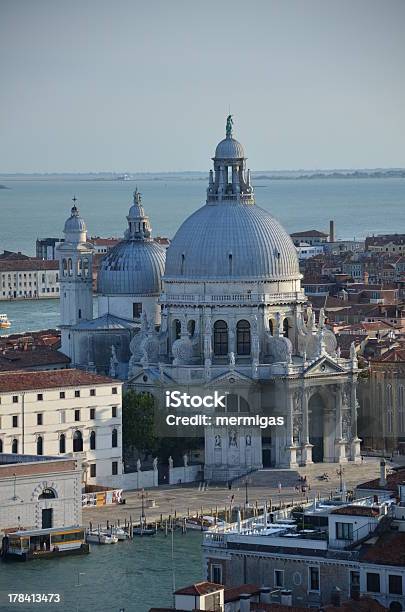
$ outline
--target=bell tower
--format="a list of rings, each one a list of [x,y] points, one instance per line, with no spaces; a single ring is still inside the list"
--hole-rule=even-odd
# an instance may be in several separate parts
[[[66,220],[64,228],[64,241],[57,248],[57,254],[59,262],[60,294],[60,318],[61,340],[61,351],[72,359],[73,364],[75,361],[74,350],[71,327],[85,320],[91,320],[93,315],[92,265],[94,247],[87,240],[87,229],[84,221],[80,216],[76,203],[77,199],[74,196],[70,217]]]

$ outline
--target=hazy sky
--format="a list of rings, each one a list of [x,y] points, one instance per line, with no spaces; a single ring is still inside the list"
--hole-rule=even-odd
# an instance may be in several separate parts
[[[0,172],[209,170],[216,143],[224,136],[225,120],[229,105],[234,116],[235,136],[245,145],[251,169],[339,168],[405,166],[405,0],[108,0],[0,0]]]

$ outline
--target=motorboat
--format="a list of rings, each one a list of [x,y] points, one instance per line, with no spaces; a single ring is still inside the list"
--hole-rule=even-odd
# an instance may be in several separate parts
[[[0,314],[0,329],[6,329],[10,327],[11,327],[11,323],[9,319],[8,318],[7,314]]]
[[[86,535],[86,542],[94,544],[114,544],[118,543],[118,538],[116,535],[112,535],[101,531],[89,531]]]

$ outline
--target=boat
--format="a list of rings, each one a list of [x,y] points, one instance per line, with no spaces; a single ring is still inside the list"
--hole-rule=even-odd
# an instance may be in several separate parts
[[[187,529],[203,531],[215,531],[219,529],[223,529],[228,525],[224,521],[217,519],[215,522],[215,518],[210,516],[203,516],[203,518],[201,521],[201,517],[190,517],[186,519],[186,525]]]
[[[108,532],[109,535],[112,535],[118,538],[118,541],[123,541],[127,540],[129,536],[127,532],[123,529],[119,527],[114,527],[116,528],[111,528]]]
[[[136,527],[137,528],[133,528],[133,535],[136,536],[152,536],[156,534],[156,530],[152,528],[148,528]]]
[[[94,544],[114,544],[118,543],[118,537],[105,532],[99,531],[89,531],[86,535],[86,542]]]
[[[5,560],[13,559],[24,561],[36,559],[78,554],[85,554],[89,552],[89,547],[85,540],[85,532],[83,527],[65,527],[63,528],[56,528],[29,530],[18,530],[9,532],[2,538],[1,557]]]
[[[11,323],[8,318],[7,314],[0,314],[0,329],[6,329],[10,327],[11,327]]]

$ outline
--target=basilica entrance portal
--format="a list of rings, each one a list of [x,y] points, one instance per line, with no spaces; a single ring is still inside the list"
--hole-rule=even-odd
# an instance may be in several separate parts
[[[325,421],[324,404],[319,392],[310,398],[308,407],[309,425],[309,442],[313,445],[312,454],[312,458],[313,462],[322,462],[324,457],[324,449]]]

